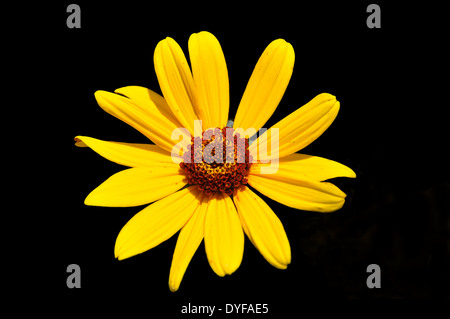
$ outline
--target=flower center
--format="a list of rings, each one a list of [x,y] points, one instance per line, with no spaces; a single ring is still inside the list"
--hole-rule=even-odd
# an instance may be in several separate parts
[[[230,127],[209,129],[202,132],[202,137],[191,137],[191,144],[183,156],[183,161],[179,165],[184,171],[188,180],[188,184],[197,185],[199,190],[211,195],[221,192],[231,195],[240,187],[248,182],[247,176],[252,162],[252,158],[248,150],[249,145],[248,138],[240,137],[239,133]]]

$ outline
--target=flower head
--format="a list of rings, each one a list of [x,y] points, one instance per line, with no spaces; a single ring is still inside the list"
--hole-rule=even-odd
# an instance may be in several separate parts
[[[77,147],[89,147],[102,156],[119,164],[131,167],[113,175],[89,194],[84,202],[88,205],[105,206],[137,206],[152,203],[135,215],[121,230],[116,240],[115,256],[120,260],[145,252],[179,232],[169,276],[169,287],[173,292],[178,289],[191,258],[203,240],[210,266],[217,275],[222,276],[235,272],[242,262],[245,234],[268,262],[275,267],[285,269],[291,260],[290,246],[282,224],[271,208],[250,187],[287,206],[303,210],[322,212],[331,212],[343,207],[346,195],[338,188],[325,180],[337,177],[356,177],[355,173],[346,166],[324,158],[297,153],[316,139],[329,127],[337,115],[340,105],[334,96],[326,93],[321,94],[267,130],[260,130],[276,109],[285,91],[293,71],[294,51],[290,44],[280,38],[271,42],[260,58],[252,74],[238,108],[232,126],[227,126],[229,118],[229,93],[228,74],[224,56],[219,42],[210,32],[199,32],[189,38],[189,52],[192,71],[179,45],[171,37],[160,41],[155,49],[154,65],[163,96],[143,87],[131,86],[118,89],[113,93],[98,90],[95,94],[98,104],[107,112],[132,126],[151,140],[155,144],[139,144],[104,141],[84,136],[75,137]]]

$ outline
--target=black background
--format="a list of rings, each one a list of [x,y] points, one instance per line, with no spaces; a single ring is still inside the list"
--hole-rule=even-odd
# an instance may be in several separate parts
[[[37,264],[35,289],[45,288],[43,307],[56,300],[76,309],[86,305],[101,304],[104,310],[143,308],[152,314],[164,311],[168,317],[181,317],[182,305],[212,305],[224,309],[226,303],[267,303],[271,317],[289,313],[302,315],[305,307],[312,306],[318,315],[349,299],[450,299],[450,232],[449,173],[445,156],[448,146],[448,134],[445,124],[445,83],[438,80],[445,68],[438,60],[445,55],[443,39],[438,32],[443,24],[437,7],[417,7],[411,4],[394,5],[376,0],[381,8],[381,29],[367,29],[367,0],[346,4],[319,2],[313,5],[279,2],[246,5],[231,3],[153,3],[92,4],[86,1],[75,2],[81,6],[81,29],[69,29],[66,25],[68,1],[47,8],[44,26],[39,26],[39,44],[31,46],[28,53],[40,57],[33,62],[40,77],[34,82],[39,102],[30,106],[29,115],[40,131],[31,146],[38,168],[30,184],[33,211],[28,223],[34,231],[27,266]],[[292,261],[287,270],[278,270],[269,265],[246,238],[243,263],[233,275],[220,278],[209,267],[202,243],[190,264],[178,292],[170,293],[167,282],[177,235],[148,252],[119,262],[113,256],[115,239],[121,228],[142,207],[126,208],[87,207],[83,202],[88,193],[110,176],[124,168],[102,158],[89,149],[76,148],[72,142],[75,135],[85,135],[107,140],[146,143],[146,138],[137,131],[101,110],[93,97],[96,90],[112,91],[122,86],[139,85],[160,92],[153,65],[153,52],[158,42],[168,36],[175,38],[186,54],[189,35],[203,30],[210,31],[220,40],[227,63],[230,82],[230,117],[234,114],[251,73],[261,53],[272,40],[281,37],[293,45],[296,55],[294,71],[288,88],[277,110],[266,126],[272,125],[323,91],[334,94],[342,105],[336,121],[322,136],[301,152],[335,160],[355,169],[357,179],[336,179],[332,181],[348,195],[343,209],[331,214],[298,211],[281,205],[261,195],[281,219],[291,244]],[[381,289],[367,289],[367,266],[373,262],[381,267]],[[66,267],[73,262],[81,267],[81,289],[68,289]],[[21,291],[27,291],[30,286],[28,280]]]

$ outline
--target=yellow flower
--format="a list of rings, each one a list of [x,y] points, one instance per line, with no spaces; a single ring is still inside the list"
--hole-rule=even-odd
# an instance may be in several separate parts
[[[173,39],[167,38],[159,42],[154,52],[154,65],[163,96],[143,87],[131,86],[118,89],[113,93],[98,90],[95,94],[98,104],[107,112],[132,126],[156,144],[138,144],[104,141],[84,136],[75,137],[77,147],[89,147],[108,160],[130,167],[113,175],[89,194],[84,203],[88,205],[119,207],[137,206],[152,203],[134,216],[121,230],[116,240],[115,256],[120,260],[145,252],[171,237],[180,230],[169,275],[169,287],[173,292],[177,290],[192,257],[203,239],[208,260],[213,271],[220,276],[233,273],[240,265],[243,256],[244,232],[266,260],[275,267],[285,269],[291,260],[290,246],[282,224],[274,212],[248,185],[265,195],[287,206],[307,211],[332,212],[342,207],[346,196],[339,188],[325,180],[337,177],[356,177],[355,173],[344,165],[324,158],[296,153],[318,138],[330,125],[337,115],[340,105],[335,96],[325,93],[319,95],[260,135],[256,141],[249,143],[248,137],[226,127],[229,116],[229,93],[228,74],[224,56],[218,40],[209,32],[200,32],[190,37],[188,46],[192,72],[180,47]],[[269,44],[258,61],[239,105],[232,128],[253,128],[256,132],[266,123],[277,107],[285,91],[293,71],[294,51],[291,45],[282,39],[277,39]],[[213,152],[206,152],[213,144],[221,148],[223,143],[223,162],[210,159],[222,155],[216,146]],[[260,145],[271,145],[271,155],[261,152]],[[276,169],[265,173],[275,163]],[[200,130],[198,126],[196,120],[202,120]],[[180,153],[176,145],[183,146]]]

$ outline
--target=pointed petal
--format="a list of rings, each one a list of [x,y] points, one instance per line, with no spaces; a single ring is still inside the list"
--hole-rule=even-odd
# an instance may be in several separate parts
[[[169,278],[169,287],[172,292],[177,291],[184,276],[186,270],[191,260],[202,241],[204,236],[204,222],[208,205],[208,197],[203,195],[200,204],[192,216],[180,232],[177,242],[172,261]]]
[[[235,207],[231,199],[228,195],[220,193],[215,195],[210,198],[205,220],[205,249],[211,267],[216,274],[220,276],[227,274],[232,274],[240,265],[242,260],[244,247],[244,236],[241,224]]]
[[[180,168],[171,166],[159,166],[157,167],[137,167],[124,170],[113,175],[89,194],[85,200],[85,204],[88,205],[114,207],[122,207],[137,206],[147,204],[173,193],[186,185],[184,174],[180,174]]]
[[[199,205],[199,193],[194,186],[179,191],[156,202],[148,206],[131,218],[125,226],[121,230],[116,240],[115,249],[115,256],[120,260],[142,253],[158,245],[172,236],[183,227],[197,209]]]
[[[195,113],[196,101],[194,82],[187,61],[181,48],[172,38],[168,37],[158,43],[154,53],[154,64],[156,73],[160,86],[162,92],[173,114],[183,126],[188,129],[192,136],[194,134],[194,120],[199,119]]]
[[[234,123],[234,128],[253,128],[257,131],[263,126],[274,112],[284,94],[292,74],[295,58],[293,46],[281,38],[271,42],[265,50],[258,61],[248,83],[237,111]]]
[[[350,168],[340,163],[325,158],[303,154],[295,153],[279,159],[279,164],[278,171],[270,176],[272,179],[285,180],[289,180],[292,176],[296,176],[299,178],[317,181],[323,181],[338,177],[344,177],[355,178],[356,176],[355,172]],[[261,168],[265,167],[269,167],[272,163],[263,164],[265,163],[255,163],[251,165],[250,174],[262,176],[267,174],[263,174]]]
[[[82,147],[89,147],[103,157],[113,162],[130,167],[147,167],[164,166],[177,168],[179,165],[172,160],[171,154],[156,145],[149,144],[127,143],[109,141],[105,141],[85,136],[75,136],[76,145]]]
[[[179,141],[171,139],[172,133],[177,127],[177,124],[172,122],[154,105],[152,107],[148,107],[149,104],[139,104],[133,100],[120,95],[104,91],[96,91],[95,96],[100,107],[110,114],[130,125],[143,134],[156,144],[167,151],[171,153],[173,146]]]
[[[302,149],[311,143],[316,139],[329,127],[336,117],[339,110],[340,105],[335,96],[325,93],[317,96],[308,103],[295,111],[274,125],[257,139],[255,142],[250,145],[249,150],[255,154],[257,145],[266,143],[268,149],[271,144],[276,145],[276,141],[272,142],[269,133],[274,128],[279,128],[279,150],[278,154],[279,158],[292,154]],[[268,160],[274,156],[261,156],[258,154],[258,160]]]
[[[291,252],[289,242],[282,224],[271,208],[257,195],[246,186],[245,189],[237,192],[233,199],[235,204],[242,224],[245,225],[244,230],[255,246],[270,264],[277,268],[285,269],[291,260]]]
[[[228,73],[224,55],[219,42],[211,33],[203,31],[203,32],[192,34],[189,40],[189,52],[196,91],[196,95],[198,99],[197,109],[197,113],[202,120],[204,128],[220,127],[224,127],[228,121],[229,101],[229,88]]]
[[[278,202],[290,207],[307,211],[330,212],[340,209],[344,204],[346,195],[339,188],[332,184],[327,182],[322,182],[303,180],[296,176],[293,176],[285,180],[279,180],[272,177],[277,175],[275,174],[260,175],[262,176],[252,175],[248,175],[248,183],[257,190],[266,196]]]

